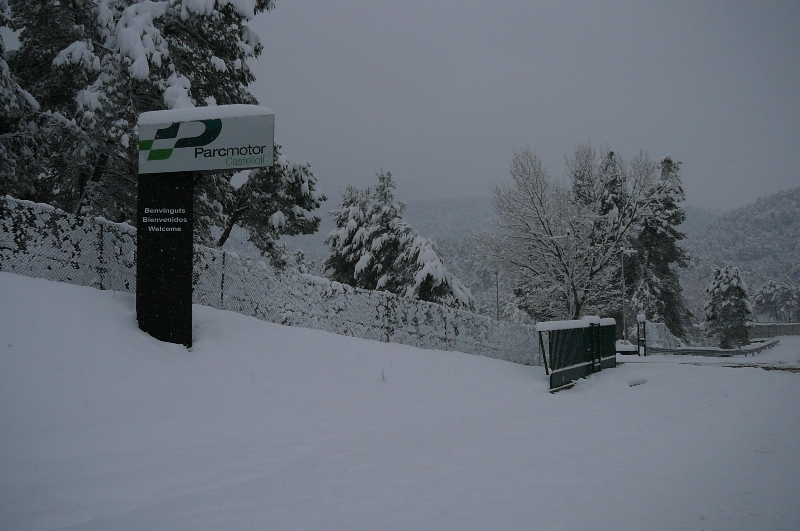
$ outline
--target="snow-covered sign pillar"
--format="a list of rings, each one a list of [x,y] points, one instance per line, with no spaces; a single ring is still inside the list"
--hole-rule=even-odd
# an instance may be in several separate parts
[[[137,273],[136,304],[137,320],[140,328],[159,340],[192,346],[192,316],[191,312],[193,235],[192,205],[194,184],[199,175],[234,170],[268,167],[273,165],[274,115],[268,108],[252,105],[229,105],[142,113],[139,118],[139,170],[137,216]]]

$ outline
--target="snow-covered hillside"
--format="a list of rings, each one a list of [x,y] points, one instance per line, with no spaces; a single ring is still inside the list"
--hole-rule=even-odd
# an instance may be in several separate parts
[[[703,231],[688,239],[688,247],[695,263],[693,274],[704,280],[710,280],[714,266],[732,265],[739,267],[749,285],[756,288],[771,280],[780,281],[787,277],[796,283],[800,280],[800,187],[766,197],[721,216]]]
[[[136,329],[133,296],[0,273],[0,529],[12,529],[387,529],[800,529],[800,416],[800,374],[787,371],[720,367],[700,358],[638,358],[579,382],[572,390],[550,395],[543,369],[452,352],[430,351],[285,327],[195,305],[195,346],[191,349],[157,342]],[[769,363],[772,368],[800,368],[800,338],[781,338],[781,345],[758,357],[737,361]]]

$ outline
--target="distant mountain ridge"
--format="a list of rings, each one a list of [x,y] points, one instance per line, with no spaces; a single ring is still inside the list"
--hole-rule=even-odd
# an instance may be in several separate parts
[[[694,260],[694,274],[701,280],[709,278],[715,266],[733,265],[739,268],[752,291],[770,280],[779,280],[788,277],[796,283],[800,281],[800,187],[771,195],[722,215],[705,229],[687,238],[686,245]]]

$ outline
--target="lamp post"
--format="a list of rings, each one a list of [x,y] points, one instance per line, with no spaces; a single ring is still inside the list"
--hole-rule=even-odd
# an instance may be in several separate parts
[[[621,265],[622,287],[621,293],[622,295],[622,309],[623,331],[623,340],[627,340],[627,328],[626,319],[625,304],[626,300],[625,279],[625,271],[624,264],[626,255],[630,256],[638,253],[638,251],[633,249],[623,249],[621,252]]]
[[[569,315],[571,318],[574,305],[573,306],[572,287],[572,268],[573,266],[572,261],[571,238],[571,232],[568,228],[566,235],[567,243],[567,302]]]
[[[500,319],[499,298],[499,271],[495,269],[494,274],[495,272],[496,282],[496,319],[499,323]]]
[[[566,287],[567,305],[567,320],[572,317],[573,302],[572,291],[572,263],[571,240],[571,231],[567,228],[566,235],[550,236],[546,239],[555,240],[567,239]]]

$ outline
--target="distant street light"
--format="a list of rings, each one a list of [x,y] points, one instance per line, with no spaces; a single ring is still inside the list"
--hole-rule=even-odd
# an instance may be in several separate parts
[[[496,319],[499,323],[500,319],[499,298],[499,271],[495,269],[494,273],[496,278]]]
[[[551,240],[556,240],[567,239],[567,265],[566,285],[567,307],[567,320],[572,318],[573,301],[572,292],[572,263],[571,240],[571,233],[568,228],[565,235],[553,236],[547,238]]]
[[[626,255],[630,256],[638,253],[638,251],[633,249],[623,249],[621,252],[621,261],[622,291],[621,290],[622,298],[622,308],[623,330],[623,340],[627,340],[627,329],[626,318],[625,305],[626,301],[625,278],[625,274],[624,259]]]

